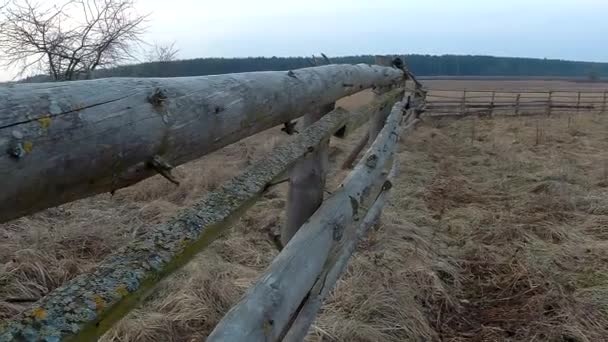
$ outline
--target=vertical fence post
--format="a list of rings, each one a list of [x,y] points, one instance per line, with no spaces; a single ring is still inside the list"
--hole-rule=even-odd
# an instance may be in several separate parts
[[[464,90],[461,102],[461,115],[465,115],[466,111],[466,100],[467,92],[468,91]]]
[[[289,172],[289,186],[286,207],[286,221],[282,228],[280,237],[283,248],[300,228],[320,206],[323,201],[327,167],[328,163],[328,157],[329,139],[328,139],[315,148],[315,150],[298,161]],[[305,115],[300,121],[301,123],[300,130],[312,124],[326,114],[334,109],[334,103],[320,108],[316,111]]]
[[[386,105],[371,117],[369,125],[368,144],[371,144],[376,138],[384,126],[387,117],[390,113],[391,109],[391,106]],[[375,56],[375,64],[383,66],[392,66],[392,59],[388,56]],[[373,90],[376,98],[381,95],[387,91],[387,89],[381,87],[377,87]]]
[[[518,116],[519,116],[520,112],[520,99],[521,95],[519,92],[516,97],[516,104],[515,115]]]
[[[492,116],[493,116],[494,113],[495,101],[496,92],[494,91],[492,91],[492,96],[490,106],[490,111],[489,115]]]
[[[601,114],[604,114],[606,110],[606,105],[607,101],[608,91],[604,91],[603,95],[603,99],[602,110]]]
[[[553,92],[549,90],[547,103],[546,114],[548,116],[550,116],[552,112],[552,100]]]
[[[368,142],[370,145],[374,141],[382,129],[385,123],[387,117],[390,113],[392,107],[386,104],[382,108],[375,113],[370,119],[369,127]],[[386,91],[383,89],[377,89],[373,91],[375,92],[375,98],[381,95]]]
[[[576,112],[578,115],[580,111],[581,99],[581,93],[579,90],[577,98]]]

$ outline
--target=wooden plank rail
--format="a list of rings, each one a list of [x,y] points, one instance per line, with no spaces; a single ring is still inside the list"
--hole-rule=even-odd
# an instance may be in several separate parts
[[[340,276],[345,270],[349,260],[357,247],[357,243],[365,238],[369,229],[379,220],[383,208],[393,185],[397,170],[397,161],[393,160],[393,165],[380,193],[367,212],[364,218],[357,228],[355,236],[347,240],[334,259],[334,262],[329,264],[323,275],[316,281],[310,293],[306,298],[293,321],[286,335],[282,340],[284,342],[300,342],[304,340],[322,305],[324,299],[335,286]]]
[[[0,86],[0,157],[0,176],[4,181],[0,199],[0,223],[53,206],[104,192],[110,192],[135,183],[160,172],[167,174],[172,167],[192,160],[261,131],[289,121],[366,88],[393,85],[404,80],[404,73],[398,68],[362,65],[329,65],[289,71],[260,72],[212,76],[162,79],[137,79],[121,78],[42,84],[21,84]]]
[[[275,259],[264,274],[237,305],[231,309],[210,335],[207,341],[278,341],[285,337],[298,309],[306,306],[305,301],[318,279],[324,274],[324,266],[332,253],[339,253],[347,242],[357,234],[352,224],[358,222],[364,217],[366,210],[361,204],[373,195],[371,191],[372,184],[381,177],[384,167],[392,158],[398,140],[405,126],[400,124],[403,118],[403,104],[400,102],[394,105],[384,127],[377,138],[361,160],[336,192],[324,202]]]
[[[72,340],[92,341],[98,338],[150,293],[158,282],[184,265],[202,250],[258,199],[275,180],[302,158],[315,152],[320,144],[343,127],[353,130],[387,105],[381,101],[394,101],[395,94],[404,93],[401,89],[386,94],[373,103],[350,112],[337,108],[310,125],[286,144],[275,147],[269,155],[252,166],[242,174],[229,181],[190,208],[184,210],[168,222],[150,228],[150,232],[131,243],[104,261],[90,273],[81,275],[51,293],[35,304],[33,309],[29,310],[0,328],[0,341],[29,340],[45,340],[49,341]],[[377,165],[383,164],[385,156],[380,156]],[[391,140],[385,143],[391,146]]]

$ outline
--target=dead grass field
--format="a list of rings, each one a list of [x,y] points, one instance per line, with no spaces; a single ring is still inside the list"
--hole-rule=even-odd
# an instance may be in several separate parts
[[[360,246],[334,293],[329,297],[307,340],[313,341],[605,341],[608,337],[608,117],[584,114],[566,116],[428,121],[402,143],[398,156],[402,168],[380,226]],[[117,248],[171,216],[254,161],[286,137],[277,127],[179,168],[177,173],[183,185],[177,188],[159,176],[115,193],[75,202],[0,226],[0,322],[29,307],[18,299],[38,298],[81,272],[87,271]],[[105,336],[102,341],[198,341],[203,339],[277,254],[270,236],[282,224],[286,187],[277,185],[225,235],[181,271],[160,285],[156,293]],[[335,169],[363,131],[344,141],[333,139],[330,155]],[[345,176],[345,171],[333,169],[328,187],[331,192]],[[360,105],[370,94],[343,102],[347,106]],[[431,88],[440,81],[429,81]]]

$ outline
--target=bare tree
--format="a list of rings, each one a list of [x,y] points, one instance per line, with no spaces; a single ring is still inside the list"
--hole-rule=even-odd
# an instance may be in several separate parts
[[[146,59],[149,62],[167,62],[175,60],[179,51],[175,46],[175,42],[163,44],[156,42],[150,49],[147,54]]]
[[[11,0],[0,14],[0,57],[7,66],[18,67],[21,75],[31,72],[45,72],[55,80],[71,80],[88,76],[95,69],[114,65],[134,57],[131,53],[133,46],[141,42],[146,16],[138,15],[135,10],[135,0],[69,0],[61,5],[46,6],[26,0]]]

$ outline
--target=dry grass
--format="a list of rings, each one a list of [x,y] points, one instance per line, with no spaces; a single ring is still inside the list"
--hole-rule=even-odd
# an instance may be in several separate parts
[[[444,341],[603,341],[608,333],[608,292],[605,236],[608,202],[605,186],[607,158],[605,132],[608,126],[606,117],[584,115],[569,121],[567,117],[518,119],[468,120],[438,123],[439,129],[426,136],[431,145],[439,137],[448,141],[443,146],[444,152],[430,153],[429,157],[439,156],[435,168],[436,173],[425,194],[428,208],[434,211],[434,230],[449,237],[452,241],[443,251],[459,263],[458,286],[453,288],[452,296],[458,304],[456,310],[438,318],[435,328]],[[539,123],[544,133],[538,139],[537,128]]]
[[[446,121],[427,123],[405,141],[399,153],[402,169],[380,227],[363,242],[309,334],[308,341],[601,341],[608,335],[608,151],[608,118],[582,114],[567,121],[567,117]],[[115,193],[73,203],[0,226],[0,321],[28,308],[29,303],[15,303],[15,299],[36,299],[91,266],[156,223],[163,221],[251,163],[284,138],[276,128],[180,168],[178,173],[183,185],[178,188],[158,177]],[[163,282],[156,293],[105,336],[103,341],[197,341],[203,339],[277,254],[268,235],[282,225],[286,188],[278,185],[228,233],[177,274]],[[331,151],[332,165],[339,165],[358,136],[345,141],[334,141]],[[333,169],[328,191],[334,188],[346,173]],[[348,101],[352,105],[364,100],[359,98]]]

